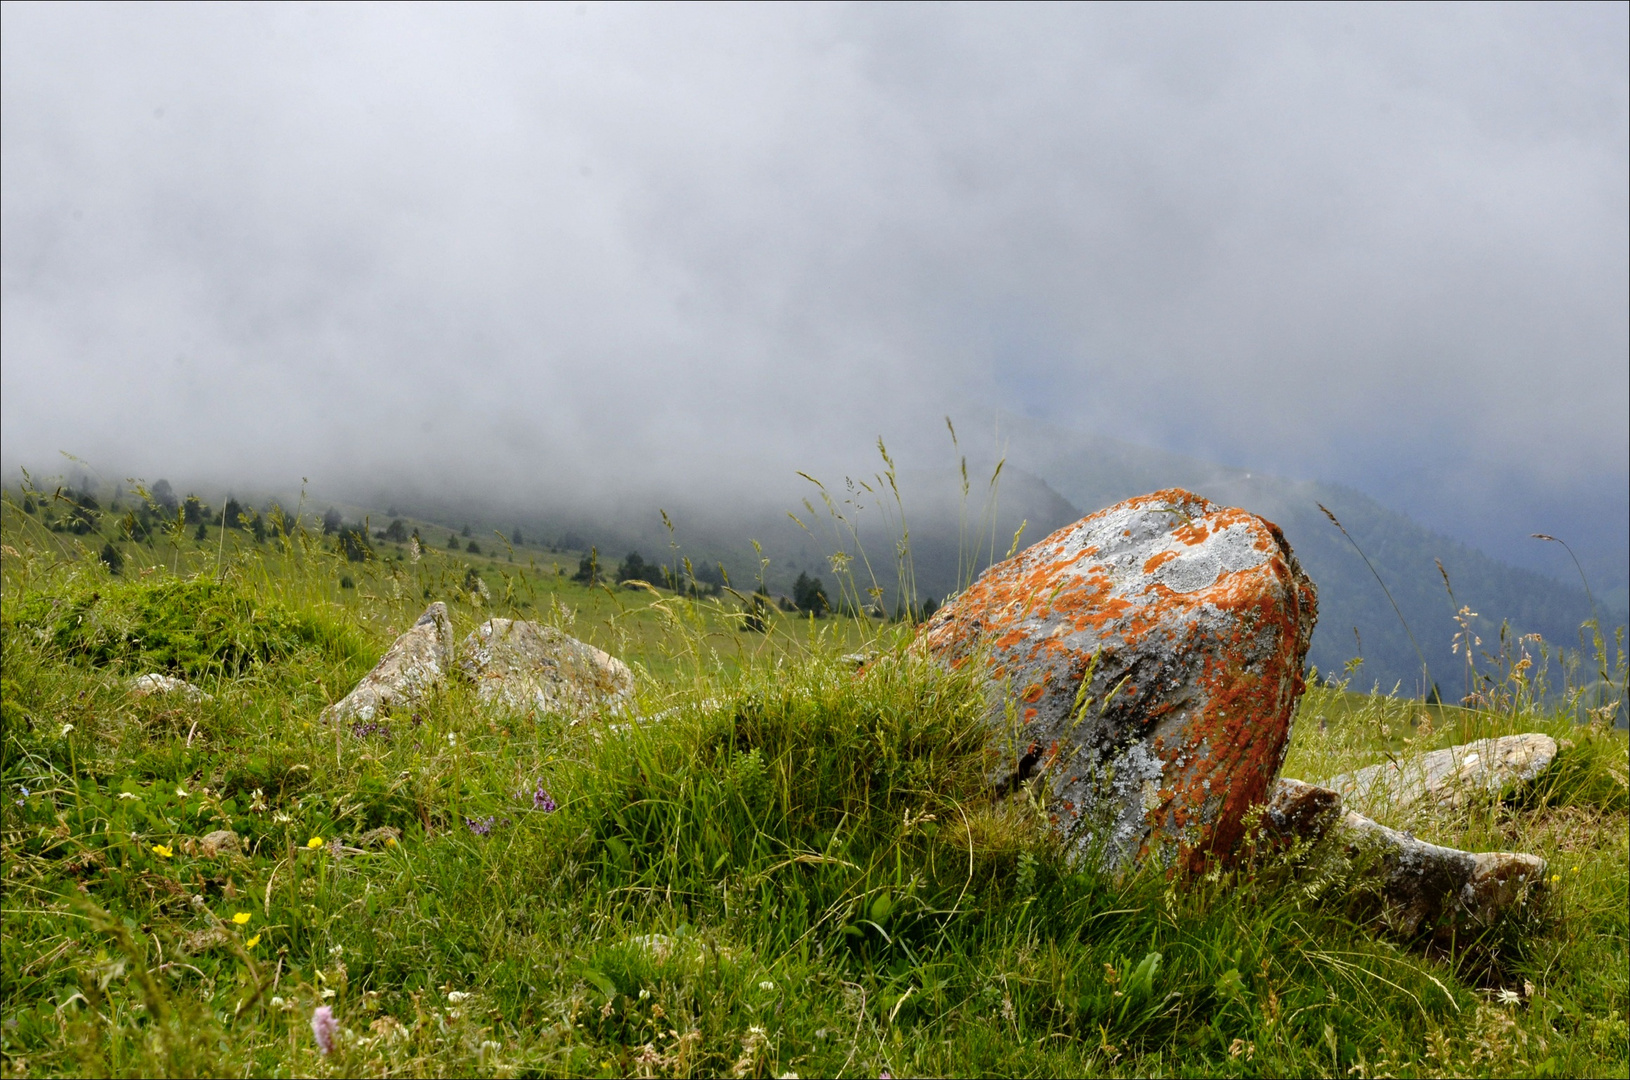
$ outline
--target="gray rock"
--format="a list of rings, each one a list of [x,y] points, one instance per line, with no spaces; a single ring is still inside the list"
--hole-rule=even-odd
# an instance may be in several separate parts
[[[1554,759],[1558,749],[1554,740],[1544,734],[1533,733],[1486,739],[1364,768],[1326,781],[1320,785],[1341,793],[1347,807],[1369,814],[1399,813],[1422,808],[1459,806],[1475,795],[1498,795],[1512,787],[1537,777]]]
[[[200,855],[207,857],[214,857],[222,855],[238,855],[242,854],[239,838],[233,830],[218,830],[207,834],[200,838],[198,845]]]
[[[1546,860],[1529,854],[1499,852],[1473,853],[1430,844],[1349,811],[1342,821],[1343,839],[1350,854],[1380,877],[1388,920],[1403,935],[1413,936],[1426,926],[1446,930],[1465,921],[1480,928],[1492,925],[1524,904],[1530,893],[1545,886]]]
[[[396,709],[412,705],[443,683],[449,670],[452,656],[452,631],[445,604],[436,601],[430,605],[411,628],[397,639],[372,671],[344,698],[325,709],[322,714],[324,721],[356,718],[365,722]]]
[[[1344,814],[1342,796],[1335,791],[1294,779],[1279,778],[1272,788],[1264,810],[1262,825],[1272,838],[1282,841],[1301,839],[1314,840],[1321,839]]]
[[[1047,806],[1075,854],[1126,867],[1152,857],[1191,869],[1232,858],[1250,810],[1265,801],[1283,758],[1295,705],[1303,690],[1303,665],[1316,617],[1316,593],[1277,527],[1253,514],[1213,504],[1187,491],[1172,489],[1125,501],[1057,531],[1013,558],[994,566],[925,622],[912,648],[953,665],[981,664],[991,693],[992,781],[1010,787],[1026,782],[1045,784]]]
[[[1423,842],[1407,832],[1389,828],[1355,812],[1344,810],[1340,792],[1286,777],[1277,780],[1263,813],[1263,828],[1273,839],[1317,841],[1330,834],[1342,844],[1347,857],[1378,882],[1388,921],[1405,936],[1415,936],[1424,926],[1444,931],[1467,923],[1474,927],[1489,927],[1522,906],[1532,892],[1545,886],[1546,861],[1534,855],[1503,852],[1473,853]]]
[[[460,650],[459,668],[475,684],[480,701],[495,707],[518,712],[562,713],[580,717],[601,712],[620,713],[633,702],[633,673],[619,660],[556,629],[528,621],[496,618],[486,621],[466,638]]]
[[[158,694],[167,695],[174,694],[195,702],[205,702],[213,700],[212,696],[193,684],[182,679],[157,673],[148,673],[135,678],[131,684],[131,693],[139,697],[143,697]]]

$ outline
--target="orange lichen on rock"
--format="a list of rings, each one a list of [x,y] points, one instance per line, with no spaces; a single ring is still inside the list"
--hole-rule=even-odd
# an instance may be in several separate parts
[[[1263,801],[1283,759],[1295,704],[1303,690],[1303,665],[1316,617],[1316,592],[1276,526],[1243,510],[1216,506],[1187,491],[1172,489],[1122,502],[1054,533],[1013,558],[994,566],[925,624],[913,646],[958,665],[978,658],[992,686],[994,782],[1045,782],[1053,817],[1078,853],[1120,867],[1158,854],[1166,865],[1198,868],[1212,857],[1227,858],[1240,838],[1247,809]],[[1004,730],[1008,715],[1017,715],[1017,730]]]

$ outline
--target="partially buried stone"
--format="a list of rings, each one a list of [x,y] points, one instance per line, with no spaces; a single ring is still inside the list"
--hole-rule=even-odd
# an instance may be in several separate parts
[[[195,702],[205,702],[213,700],[211,696],[200,688],[182,679],[157,673],[148,673],[135,678],[131,685],[131,692],[139,697],[143,697],[158,694],[167,695],[174,694]]]
[[[1294,779],[1280,778],[1274,783],[1264,809],[1262,825],[1272,839],[1281,841],[1316,840],[1324,836],[1343,815],[1342,795],[1332,790]]]
[[[1316,592],[1277,526],[1243,510],[1221,507],[1187,491],[1172,489],[1125,501],[1056,532],[1011,559],[992,567],[924,625],[912,647],[954,664],[981,663],[989,680],[994,782],[1012,787],[1030,780],[1044,784],[1054,822],[1078,856],[1095,855],[1109,867],[1126,867],[1158,853],[1163,865],[1197,868],[1213,857],[1227,860],[1242,836],[1246,811],[1263,801],[1284,756],[1293,709],[1304,688],[1303,664],[1316,618]]]
[[[1343,816],[1343,838],[1350,856],[1370,864],[1367,868],[1380,877],[1388,921],[1406,937],[1430,929],[1440,936],[1451,934],[1462,921],[1484,928],[1507,916],[1534,891],[1543,887],[1547,863],[1535,855],[1504,852],[1473,853],[1430,844],[1349,811]]]
[[[431,604],[408,631],[398,637],[373,670],[344,698],[325,709],[321,715],[324,720],[341,720],[353,717],[365,721],[417,702],[444,681],[451,659],[452,631],[445,604],[439,601]]]
[[[1436,936],[1452,935],[1459,926],[1487,927],[1510,915],[1535,891],[1544,887],[1546,862],[1535,855],[1505,852],[1474,853],[1429,843],[1343,808],[1342,795],[1336,790],[1283,777],[1277,780],[1265,805],[1261,822],[1271,840],[1317,842],[1330,834],[1365,875],[1378,882],[1386,920],[1407,938],[1429,929]]]
[[[1556,758],[1556,741],[1544,734],[1532,733],[1480,740],[1396,761],[1389,761],[1321,782],[1323,786],[1341,793],[1347,806],[1365,813],[1404,812],[1418,808],[1463,805],[1470,796],[1481,794],[1495,795],[1538,776]]]
[[[237,855],[242,853],[238,836],[233,830],[218,830],[207,834],[200,838],[198,845],[200,855],[207,857],[214,857],[222,855]]]
[[[632,672],[621,661],[554,628],[522,620],[493,617],[467,636],[461,648],[460,668],[475,683],[479,698],[488,705],[519,712],[551,712],[582,716],[602,711],[619,712],[632,702],[634,688]]]

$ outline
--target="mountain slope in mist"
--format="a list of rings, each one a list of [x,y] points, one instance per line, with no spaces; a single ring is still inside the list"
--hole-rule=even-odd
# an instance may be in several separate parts
[[[1008,460],[1032,471],[1086,513],[1161,487],[1183,486],[1217,502],[1244,507],[1277,523],[1319,588],[1320,614],[1309,660],[1324,671],[1338,670],[1347,659],[1361,655],[1366,660],[1358,679],[1419,692],[1421,660],[1375,576],[1385,581],[1446,700],[1465,693],[1465,656],[1452,652],[1456,610],[1464,605],[1481,616],[1472,624],[1489,652],[1497,650],[1500,622],[1508,619],[1515,634],[1540,632],[1552,644],[1578,647],[1580,624],[1592,616],[1591,602],[1582,588],[1501,562],[1472,547],[1435,533],[1357,491],[1337,485],[1292,480],[1225,467],[1193,458],[1009,418],[1003,422]],[[1624,607],[1597,597],[1602,622],[1612,627],[1626,622]],[[1356,549],[1320,510],[1320,503],[1335,514],[1376,569],[1373,575]],[[1452,601],[1442,573],[1455,591]]]

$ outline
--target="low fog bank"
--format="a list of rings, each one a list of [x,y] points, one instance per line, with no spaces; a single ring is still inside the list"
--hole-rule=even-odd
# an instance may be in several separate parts
[[[1428,692],[1409,633],[1420,643],[1438,691],[1451,700],[1463,693],[1464,657],[1450,651],[1459,607],[1478,613],[1472,624],[1493,651],[1507,622],[1509,636],[1539,632],[1547,642],[1579,650],[1581,625],[1594,611],[1570,561],[1554,576],[1515,566],[1431,529],[1350,487],[1258,473],[1007,416],[994,449],[964,431],[965,475],[949,440],[890,451],[894,470],[876,454],[858,468],[734,486],[724,479],[687,487],[624,479],[619,486],[598,486],[568,472],[541,471],[526,485],[475,472],[465,483],[389,483],[379,478],[271,487],[169,478],[178,495],[194,491],[218,509],[228,494],[263,510],[275,502],[314,529],[330,509],[379,531],[395,518],[426,525],[426,544],[461,548],[472,538],[489,552],[525,537],[515,557],[524,563],[539,546],[576,557],[592,549],[608,571],[629,556],[728,583],[743,594],[762,588],[774,596],[790,596],[799,577],[820,578],[832,603],[857,603],[893,617],[948,598],[989,564],[1092,512],[1134,495],[1176,486],[1262,515],[1279,525],[1320,591],[1320,617],[1309,662],[1328,674],[1361,657],[1357,683],[1417,695]],[[1623,576],[1597,575],[1587,562],[1598,611],[1610,629],[1627,621]],[[60,474],[74,487],[110,490],[120,483],[75,462]],[[1403,613],[1407,632],[1357,548],[1369,556]],[[1566,556],[1557,545],[1529,540],[1559,560]],[[1320,505],[1337,515],[1351,539],[1329,522]]]
[[[59,447],[140,474],[290,491],[304,475],[331,497],[475,498],[622,516],[669,504],[780,503],[797,468],[828,478],[862,472],[876,431],[912,471],[945,465],[940,419],[1000,409],[1248,470],[1351,486],[1461,541],[1564,575],[1524,548],[1525,531],[1564,532],[1604,566],[1622,551],[1627,515],[1630,181],[1624,5],[1317,6],[1001,5],[651,6],[581,4],[527,6],[0,6],[0,289],[0,464],[45,464]]]

